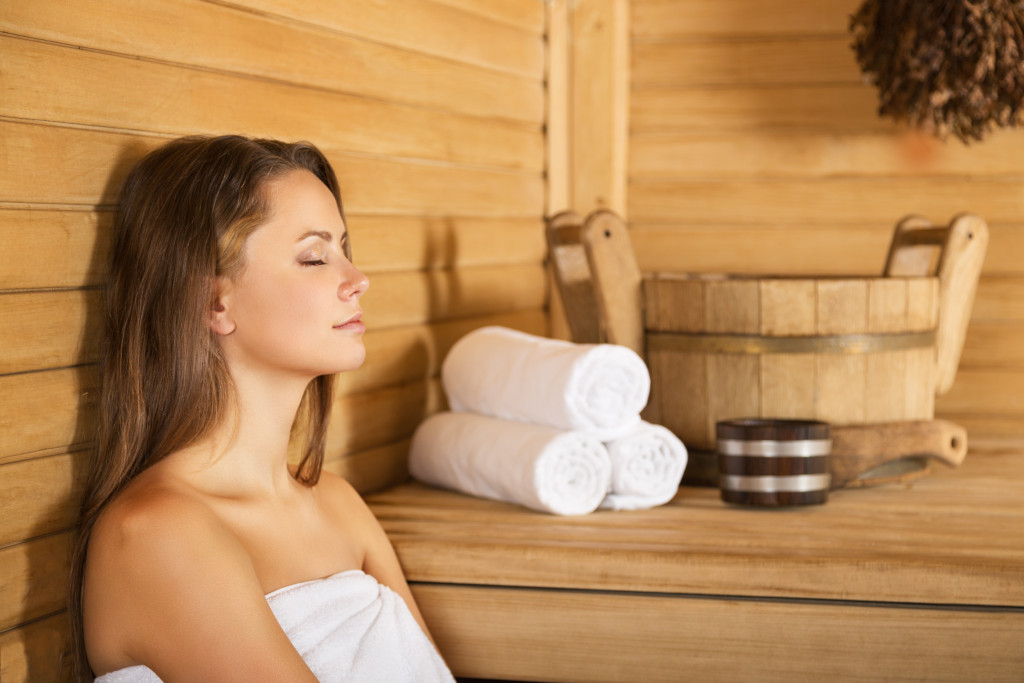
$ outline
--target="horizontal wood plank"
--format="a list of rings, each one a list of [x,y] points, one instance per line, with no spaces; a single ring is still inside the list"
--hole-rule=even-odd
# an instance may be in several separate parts
[[[1015,418],[1024,421],[1024,368],[978,369],[962,366],[958,371],[956,379],[949,392],[936,399],[936,414],[962,414],[990,418]]]
[[[690,597],[414,584],[412,591],[441,652],[457,676],[594,683],[673,682],[684,680],[820,681],[824,679],[845,680],[1014,681],[1024,663],[1024,653],[1015,645],[1024,634],[1024,614],[921,609],[840,604],[820,605]]]
[[[632,0],[631,5],[631,30],[635,41],[661,41],[712,37],[720,39],[752,36],[789,37],[835,35],[845,35],[848,30],[849,17],[860,4],[859,0],[802,0],[797,12],[788,0],[652,0]]]
[[[836,176],[956,176],[1020,176],[1021,170],[1018,160],[1024,152],[1024,131],[1007,131],[988,144],[968,146],[955,140],[941,142],[932,137],[916,133],[836,133],[767,131],[706,134],[669,133],[631,136],[630,173],[635,180],[668,179],[822,178]]]
[[[397,442],[338,457],[325,458],[324,470],[338,475],[344,478],[362,494],[374,493],[404,482],[408,479],[408,458],[409,440],[405,439]]]
[[[1016,442],[1024,437],[1024,416],[1015,416],[993,417],[977,414],[967,414],[940,412],[937,416],[951,421],[962,426],[967,430],[970,443],[1010,439]]]
[[[543,137],[539,127],[515,124],[295,86],[291,84],[152,62],[16,38],[0,37],[6,96],[0,104],[0,114],[21,119],[62,122],[172,134],[219,134],[243,131],[248,135],[281,139],[309,139],[321,146],[356,152],[525,169],[539,172],[543,165]],[[135,84],[116,98],[109,97],[110,82],[129,82]],[[282,102],[288,106],[266,107],[266,102]]]
[[[644,272],[707,272],[797,275],[881,275],[892,231],[891,220],[873,225],[864,224],[845,226],[828,223],[817,226],[763,225],[710,225],[697,223],[676,225],[635,222],[630,232],[638,263]],[[842,258],[833,258],[834,254],[842,254]]]
[[[543,180],[541,176],[509,171],[359,156],[326,147],[325,151],[338,173],[347,210],[357,213],[448,216],[461,215],[488,217],[539,217],[543,210]],[[49,204],[112,205],[128,171],[143,154],[166,142],[166,138],[89,130],[0,120],[0,202]],[[54,166],[62,168],[62,183],[52,183],[51,170]]]
[[[985,276],[979,283],[979,289],[974,303],[972,320],[990,322],[1000,321],[1013,322],[1024,322],[1024,277],[1016,276]],[[993,258],[998,258],[999,253],[990,251],[986,256],[986,267]],[[1003,241],[997,243],[997,249],[1007,248]],[[1020,254],[1024,252],[1015,250],[1014,254]]]
[[[539,264],[498,266],[419,272],[380,273],[373,277],[370,287],[362,300],[366,315],[365,319],[369,329],[381,329],[399,325],[414,324],[540,308],[544,306],[546,293],[543,267]]]
[[[888,225],[897,217],[915,213],[927,216],[936,222],[943,222],[964,211],[976,212],[990,222],[1016,223],[1024,213],[1024,196],[1015,190],[1021,181],[1013,177],[985,178],[875,178],[799,180],[648,181],[631,183],[629,217],[636,222],[679,221],[715,224],[744,223],[773,223],[810,224],[841,220],[848,223],[876,223]]]
[[[0,465],[0,489],[4,503],[4,514],[0,524],[0,547],[6,545],[68,529],[73,523],[79,505],[84,465],[88,455],[82,454],[65,454]]]
[[[866,85],[831,84],[824,86],[718,87],[678,89],[670,88],[646,89],[633,88],[630,99],[630,129],[637,133],[660,132],[712,132],[775,129],[788,129],[833,131],[893,131],[899,129],[891,122],[877,116],[877,94]]]
[[[336,458],[343,454],[365,450],[409,438],[423,419],[433,413],[446,408],[447,403],[439,380],[425,380],[382,389],[367,393],[344,395],[335,400],[332,410],[327,439],[327,453],[330,458]]]
[[[0,376],[0,462],[35,455],[66,451],[70,447],[91,442],[94,437],[95,403],[98,380],[95,365],[35,372]]]
[[[545,2],[541,0],[437,0],[437,2],[499,21],[533,32],[543,31],[545,26]]]
[[[542,36],[543,24],[528,26],[530,32],[493,19],[484,14],[466,11],[427,0],[405,0],[399,13],[393,7],[375,0],[360,0],[346,3],[345,11],[339,12],[336,4],[330,0],[307,0],[300,4],[283,0],[244,0],[245,7],[385,44],[438,56],[457,61],[534,78],[543,71],[544,59]],[[519,12],[534,10],[540,4],[534,0],[520,0]]]
[[[734,87],[740,85],[855,84],[862,80],[847,36],[836,37],[792,39],[784,38],[770,38],[729,41],[705,41],[658,43],[634,43],[632,49],[631,85],[634,90],[669,87],[678,88],[716,86]]]
[[[59,533],[31,541],[8,546],[0,549],[0,583],[3,587],[4,600],[0,602],[0,632],[60,611],[66,607],[67,578],[69,567],[69,551],[72,537],[69,533]]]
[[[543,117],[542,73],[527,78],[389,46],[309,25],[272,18],[201,0],[155,0],[125,11],[117,4],[94,0],[84,0],[66,8],[35,2],[6,3],[0,18],[0,32],[107,52],[260,77],[324,90],[445,109],[480,116],[540,123]],[[282,51],[280,45],[301,45],[304,49]]]
[[[702,272],[779,274],[880,275],[896,221],[902,215],[889,219],[858,223],[843,223],[844,216],[825,218],[816,223],[807,223],[802,220],[789,222],[742,222],[714,225],[677,218],[678,223],[658,222],[633,222],[631,230],[632,242],[640,268],[646,272]],[[1024,274],[1024,264],[1018,256],[1024,248],[1024,225],[990,224],[991,241],[983,266],[985,277],[1008,278],[1000,287],[999,298],[1012,297],[1017,275]],[[944,219],[936,213],[931,219],[938,223]]]
[[[35,623],[0,634],[0,677],[6,683],[35,683],[41,681],[60,683],[72,680],[70,668],[62,665],[62,654],[66,646],[68,635],[68,622],[66,614],[62,613]]]
[[[435,269],[471,266],[542,263],[546,252],[543,223],[539,218],[479,218],[456,216],[424,217],[357,215],[346,211],[356,264],[372,277],[375,273],[389,271]]]
[[[12,373],[92,363],[98,360],[102,327],[101,292],[97,290],[70,290],[21,293],[0,293],[0,320],[6,321],[0,328],[0,347],[5,350],[0,358],[0,373]]]
[[[105,279],[113,213],[109,211],[70,210],[65,211],[0,208],[0,290],[88,286],[100,284]]]
[[[981,369],[1012,368],[1024,370],[1024,322],[1005,322],[989,323],[973,321],[969,324],[960,363],[960,369]],[[1024,288],[1018,294],[1024,299]]]

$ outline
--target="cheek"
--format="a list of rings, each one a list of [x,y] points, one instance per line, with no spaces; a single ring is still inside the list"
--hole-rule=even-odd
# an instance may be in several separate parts
[[[248,291],[242,315],[252,323],[256,323],[268,333],[278,332],[288,334],[300,325],[313,323],[315,319],[315,311],[323,304],[318,302],[314,291],[299,284],[280,280],[273,282],[268,279],[254,284]]]

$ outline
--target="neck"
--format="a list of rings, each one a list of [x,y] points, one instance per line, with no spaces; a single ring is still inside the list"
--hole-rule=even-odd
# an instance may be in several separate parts
[[[294,377],[282,378],[255,377],[250,373],[232,373],[234,400],[221,425],[197,450],[204,455],[195,460],[205,484],[223,495],[234,497],[279,497],[293,491],[296,484],[288,468],[289,445],[292,425],[308,381]]]

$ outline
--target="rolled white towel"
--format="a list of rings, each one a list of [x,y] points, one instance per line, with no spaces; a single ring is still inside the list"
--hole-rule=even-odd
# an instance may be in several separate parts
[[[606,448],[597,438],[580,432],[563,431],[547,426],[511,421],[470,413],[441,412],[428,417],[417,429],[413,437],[409,457],[410,474],[422,482],[477,496],[520,504],[531,509],[563,515],[586,514],[596,509],[608,491],[611,479],[611,462]]]
[[[625,510],[642,509],[661,505],[671,500],[677,491],[688,461],[688,453],[683,443],[670,431],[662,426],[643,422],[626,435],[605,444],[610,454],[612,465],[612,476],[611,491],[600,505],[601,509]]]
[[[451,349],[442,366],[442,380],[452,410],[474,412],[495,417],[552,426],[562,430],[587,432],[604,441],[616,438],[640,422],[640,412],[647,403],[650,389],[650,375],[644,362],[636,353],[625,347],[607,344],[579,344],[541,337],[502,327],[491,326],[478,329],[462,337]]]

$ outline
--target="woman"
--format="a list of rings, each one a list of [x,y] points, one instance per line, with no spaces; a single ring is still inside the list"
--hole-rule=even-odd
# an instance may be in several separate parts
[[[336,177],[327,160],[311,145],[231,137],[177,139],[146,156],[126,179],[116,225],[106,302],[107,337],[99,412],[98,448],[87,485],[73,565],[70,609],[79,678],[105,681],[179,681],[452,680],[436,651],[387,537],[357,493],[343,479],[321,471],[334,374],[356,368],[364,360],[360,299],[369,282],[353,265]],[[292,432],[303,435],[299,465],[289,468],[288,457]]]

